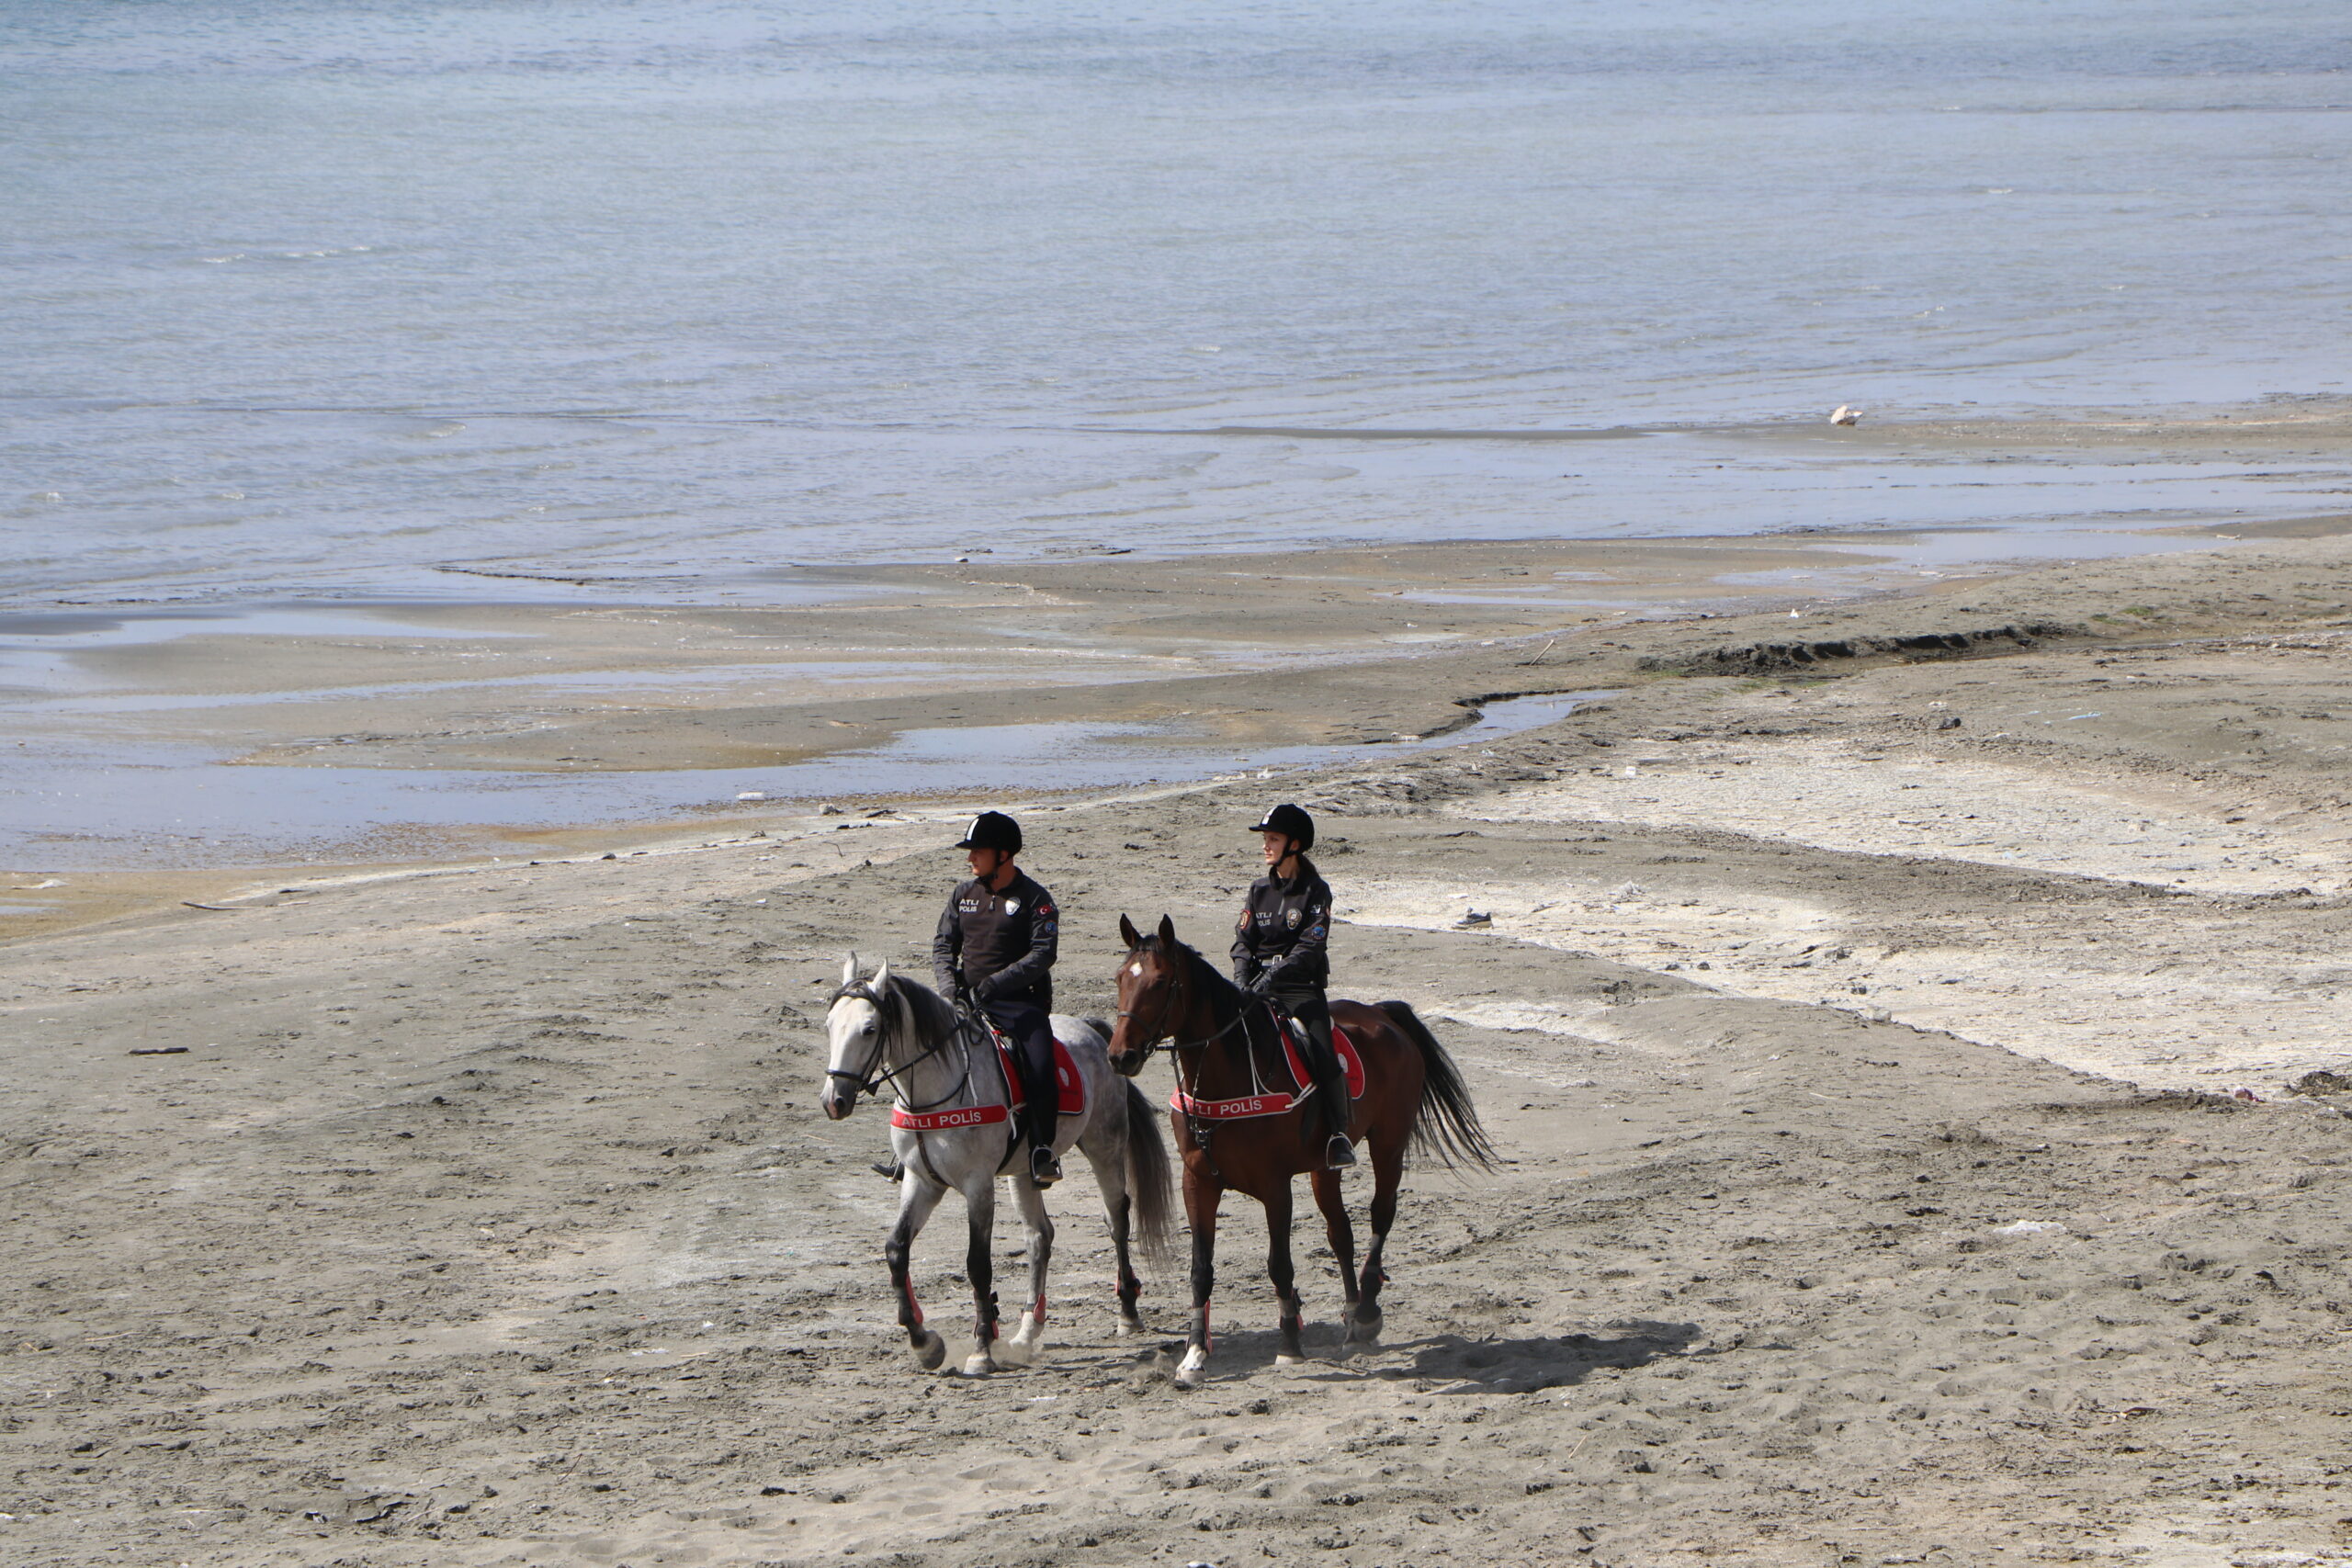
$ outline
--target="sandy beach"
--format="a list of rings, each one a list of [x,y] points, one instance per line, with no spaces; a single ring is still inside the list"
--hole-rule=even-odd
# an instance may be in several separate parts
[[[2328,0],[2071,0],[2063,6],[1085,4],[1085,0],[0,5],[0,1568],[2352,1568],[2352,42]],[[1061,914],[1060,1007],[1111,1016],[1125,918],[1223,954],[1261,849],[1250,825],[1285,800],[1319,820],[1338,1000],[1408,1003],[1455,1058],[1497,1161],[1407,1171],[1375,1345],[1343,1345],[1339,1268],[1317,1224],[1294,1228],[1307,1356],[1283,1351],[1257,1205],[1225,1203],[1208,1375],[1179,1382],[1191,1237],[1145,1265],[1139,1336],[1119,1318],[1109,1226],[1083,1157],[1058,1185],[1045,1340],[964,1378],[973,1283],[960,1200],[939,1208],[910,1263],[949,1371],[910,1356],[886,1258],[889,1106],[825,1116],[825,1021],[848,954],[920,975],[975,811],[1012,810]],[[991,1272],[1012,1308],[1035,1240],[1001,1202]]]
[[[1032,867],[1065,907],[1062,1006],[1107,1011],[1122,912],[1220,948],[1270,792],[1314,808],[1340,908],[1338,994],[1410,1000],[1458,1055],[1507,1165],[1493,1178],[1410,1177],[1380,1348],[1341,1359],[1329,1256],[1302,1247],[1314,1360],[1278,1370],[1254,1205],[1227,1205],[1216,1377],[1182,1391],[1157,1343],[1114,1340],[1107,1240],[1082,1174],[1057,1188],[1056,1314],[1041,1361],[981,1382],[916,1371],[888,1325],[881,1117],[821,1118],[820,1007],[845,953],[916,963],[947,884],[960,798],[735,803],[687,822],[554,828],[487,854],[58,876],[0,955],[10,1270],[0,1337],[7,1473],[0,1554],[19,1563],[2308,1563],[2352,1559],[2338,1438],[2346,1375],[2346,1107],[2313,1072],[2352,1072],[2340,1025],[2352,967],[2345,752],[2352,743],[2352,518],[2324,516],[2259,537],[2167,538],[2165,553],[1805,592],[1803,571],[1888,570],[1847,541],[1439,547],[1293,557],[908,569],[901,596],[775,613],[601,612],[527,647],[571,669],[756,644],[763,661],[961,647],[967,664],[760,704],[729,696],[463,728],[430,695],[338,716],[348,740],[262,704],[255,766],[331,741],[384,765],[642,768],[827,754],[842,732],[1096,720],[1174,726],[1204,746],[1388,741],[1272,777],[1021,793]],[[1504,693],[1596,694],[1564,719],[1487,741],[1403,750]],[[917,1251],[918,1289],[952,1320],[962,1250],[951,1206]],[[1184,1306],[1181,1269],[1158,1271],[1144,1311],[1172,1339]],[[221,653],[254,688],[295,675],[249,638]],[[530,611],[465,611],[436,629],[510,632]],[[278,649],[322,687],[320,644]],[[501,638],[431,640],[494,662]]]

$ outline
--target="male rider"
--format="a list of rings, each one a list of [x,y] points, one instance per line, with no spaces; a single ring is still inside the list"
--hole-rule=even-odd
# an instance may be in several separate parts
[[[1316,831],[1310,815],[1294,803],[1275,807],[1252,830],[1261,833],[1268,873],[1252,882],[1240,915],[1231,953],[1236,981],[1249,991],[1273,998],[1304,1026],[1309,1039],[1306,1060],[1316,1083],[1329,1133],[1325,1166],[1336,1171],[1357,1164],[1347,1131],[1351,1109],[1345,1080],[1331,1043],[1331,1021],[1324,991],[1329,976],[1327,948],[1332,898],[1329,888],[1305,852],[1312,848]]]
[[[1023,840],[1012,817],[988,810],[976,817],[956,847],[966,851],[973,877],[953,892],[934,934],[933,959],[936,987],[963,1005],[982,1010],[1012,1043],[1026,1105],[1023,1129],[1031,1144],[1030,1175],[1040,1188],[1058,1179],[1063,1172],[1054,1151],[1057,1125],[1058,1094],[1049,1014],[1052,998],[1050,970],[1057,953],[1058,916],[1050,893],[1014,864]]]

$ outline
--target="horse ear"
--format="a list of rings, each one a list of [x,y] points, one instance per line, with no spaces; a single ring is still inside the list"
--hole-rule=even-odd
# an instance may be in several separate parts
[[[1171,916],[1164,914],[1157,932],[1163,948],[1171,950],[1178,943]]]
[[[1119,930],[1127,948],[1132,952],[1141,944],[1143,939],[1127,917],[1123,912],[1119,920]]]
[[[842,986],[845,987],[854,984],[857,977],[857,963],[854,950],[849,953],[845,958],[842,973]]]
[[[871,984],[871,989],[878,993],[888,989],[890,976],[889,967],[887,958],[877,969]]]

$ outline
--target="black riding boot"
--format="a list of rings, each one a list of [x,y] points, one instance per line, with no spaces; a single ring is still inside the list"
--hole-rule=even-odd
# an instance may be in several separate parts
[[[1063,1170],[1053,1145],[1053,1133],[1043,1129],[1033,1129],[1030,1134],[1032,1145],[1030,1173],[1033,1183],[1041,1188],[1048,1187],[1062,1178]]]
[[[1032,1179],[1042,1188],[1060,1179],[1063,1170],[1054,1150],[1058,1126],[1058,1096],[1055,1044],[1047,1014],[1039,1007],[999,1001],[984,1004],[991,1019],[1010,1043],[1022,1098],[1027,1102],[1022,1126],[1032,1148],[1029,1169]]]
[[[1325,1153],[1325,1168],[1338,1170],[1353,1167],[1357,1161],[1348,1132],[1352,1110],[1345,1077],[1332,1043],[1330,1014],[1320,988],[1311,992],[1298,991],[1282,998],[1307,1036],[1306,1063],[1323,1107],[1323,1115],[1328,1134]]]
[[[1318,1097],[1323,1100],[1325,1121],[1329,1133],[1326,1151],[1326,1168],[1336,1170],[1351,1168],[1357,1163],[1350,1134],[1351,1104],[1345,1074],[1330,1041],[1329,1015],[1322,1020],[1319,1041],[1311,1064],[1317,1084]]]
[[[1023,1060],[1024,1096],[1027,1104],[1023,1118],[1032,1149],[1030,1166],[1032,1179],[1042,1188],[1060,1179],[1063,1170],[1054,1149],[1058,1129],[1058,1089],[1050,1062],[1042,1077],[1035,1071],[1035,1065]]]

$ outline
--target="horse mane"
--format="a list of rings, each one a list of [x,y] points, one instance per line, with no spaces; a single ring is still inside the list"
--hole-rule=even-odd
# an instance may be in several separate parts
[[[903,973],[893,973],[880,994],[875,990],[872,976],[853,980],[836,989],[832,1001],[853,997],[863,998],[876,1006],[884,1014],[886,1030],[893,1035],[922,1031],[934,1038],[954,1032],[961,1022],[952,1004],[927,986]],[[912,1025],[912,1031],[902,1029],[902,1024]]]
[[[1198,950],[1180,939],[1165,944],[1156,931],[1142,935],[1137,951],[1161,953],[1186,964],[1191,972],[1206,976],[1229,989],[1238,991]]]
[[[889,989],[897,999],[907,1007],[910,1017],[919,1027],[933,1035],[953,1032],[962,1022],[952,1003],[929,987],[903,973],[894,973],[890,978]]]
[[[1137,950],[1161,953],[1187,965],[1190,976],[1206,980],[1205,991],[1211,998],[1228,1002],[1236,1011],[1248,1003],[1250,996],[1195,948],[1179,939],[1172,943],[1172,953],[1155,931],[1143,935]]]

